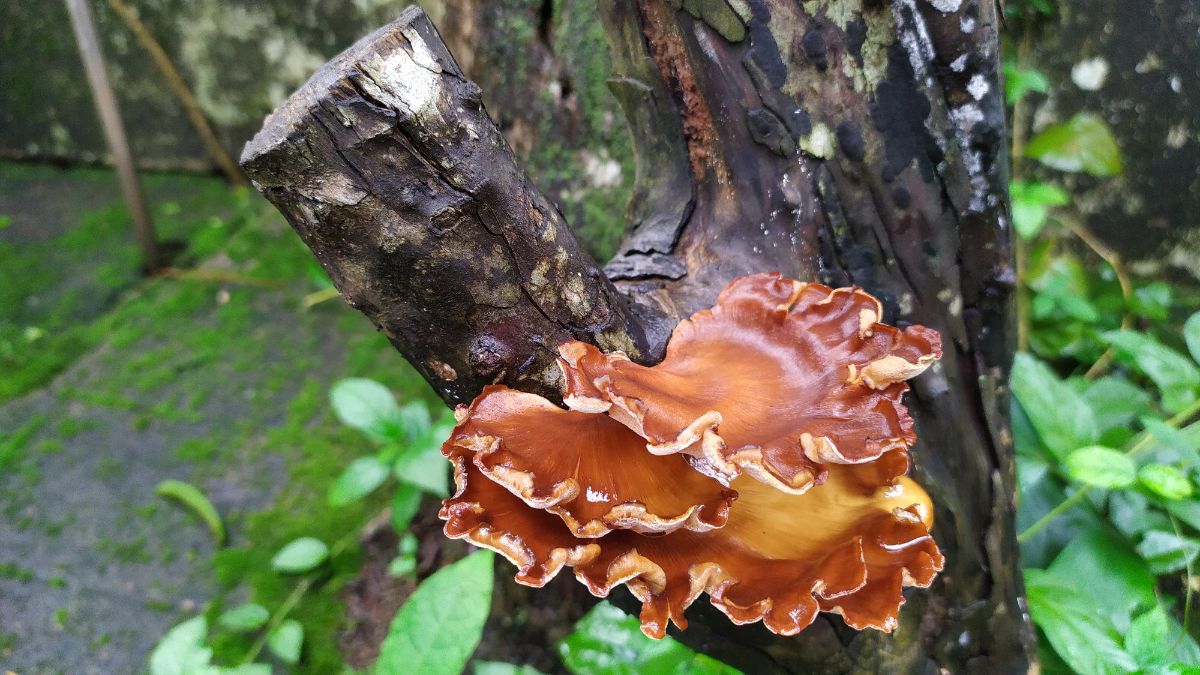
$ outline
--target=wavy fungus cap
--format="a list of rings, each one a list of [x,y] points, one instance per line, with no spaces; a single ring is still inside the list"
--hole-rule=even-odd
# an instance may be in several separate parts
[[[938,334],[918,326],[902,331],[879,323],[880,305],[866,293],[757,275],[734,280],[712,308],[698,313],[675,329],[663,363],[647,368],[575,341],[561,347],[568,411],[540,397],[494,385],[456,412],[458,423],[442,450],[454,466],[457,491],[440,509],[446,534],[499,552],[518,566],[517,582],[541,587],[567,565],[595,595],[604,596],[623,583],[642,601],[642,629],[648,636],[662,638],[669,621],[686,628],[685,609],[703,593],[736,624],[762,620],[771,631],[790,636],[809,626],[819,611],[839,613],[853,629],[893,630],[906,586],[928,587],[944,562],[930,534],[933,507],[923,489],[907,477],[907,449],[916,439],[901,399],[905,383],[940,355]]]
[[[889,450],[910,447],[915,441],[912,420],[900,399],[908,388],[904,381],[921,373],[941,355],[939,334],[920,325],[901,330],[878,322],[883,314],[879,301],[859,289],[829,287],[762,274],[735,279],[720,295],[716,306],[680,323],[672,334],[664,361],[650,368],[631,362],[621,353],[603,354],[592,345],[574,341],[560,347],[560,363],[566,378],[565,403],[574,410],[607,413],[647,439],[653,454],[685,453],[693,458],[694,468],[727,482],[743,472],[786,492],[801,493],[825,479],[827,463],[854,464],[873,461]]]

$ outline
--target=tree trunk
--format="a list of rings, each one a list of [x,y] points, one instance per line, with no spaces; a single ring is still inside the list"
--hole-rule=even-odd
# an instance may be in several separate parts
[[[913,453],[915,474],[937,504],[935,536],[947,557],[946,569],[932,590],[912,592],[894,634],[856,633],[825,614],[799,637],[779,638],[758,625],[737,627],[702,601],[693,606],[683,641],[747,671],[1024,672],[1031,663],[1033,636],[1025,613],[1013,525],[1014,465],[1007,419],[1013,277],[1009,259],[1003,105],[998,82],[998,12],[992,0],[606,0],[598,3],[611,41],[615,70],[612,86],[630,122],[639,167],[626,240],[602,273],[582,251],[556,209],[531,186],[480,104],[478,87],[466,80],[427,18],[414,8],[331,61],[269,119],[241,157],[247,173],[301,234],[347,299],[371,318],[449,403],[467,402],[487,383],[498,382],[558,399],[552,349],[569,336],[649,362],[658,358],[676,321],[714,302],[717,292],[737,275],[773,270],[834,285],[858,284],[884,301],[890,323],[921,323],[941,331],[947,350],[941,362],[916,381],[908,401],[921,439]]]

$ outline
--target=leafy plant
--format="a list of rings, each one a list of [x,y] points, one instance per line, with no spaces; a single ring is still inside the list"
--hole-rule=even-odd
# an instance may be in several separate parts
[[[1030,612],[1050,648],[1069,670],[1080,673],[1179,673],[1200,667],[1200,648],[1185,628],[1189,624],[1195,560],[1200,554],[1200,507],[1195,482],[1200,475],[1200,421],[1200,381],[1195,360],[1168,346],[1154,334],[1120,330],[1100,333],[1101,342],[1112,348],[1119,371],[1103,376],[1089,367],[1089,376],[1060,377],[1049,365],[1028,354],[1018,354],[1012,373],[1014,427],[1021,491],[1018,517]],[[1171,601],[1176,592],[1185,596],[1181,607]],[[1198,312],[1184,326],[1198,326]]]
[[[606,602],[600,602],[576,624],[576,629],[559,644],[559,652],[568,670],[576,675],[736,675],[739,671],[705,655],[697,653],[669,637],[659,641],[651,640],[642,634],[639,621]]]
[[[225,531],[223,521],[213,505],[200,489],[190,484],[176,480],[167,480],[158,484],[154,491],[160,496],[178,501],[204,522],[212,533],[217,544],[222,545],[225,540]]]

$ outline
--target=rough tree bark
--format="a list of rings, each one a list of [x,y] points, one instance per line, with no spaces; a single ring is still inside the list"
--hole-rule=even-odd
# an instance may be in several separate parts
[[[712,303],[718,291],[736,275],[772,270],[836,285],[858,284],[884,300],[891,323],[923,323],[942,332],[947,349],[943,361],[917,380],[908,401],[919,428],[914,471],[937,503],[935,535],[947,556],[947,568],[932,590],[912,593],[895,634],[854,633],[834,617],[824,617],[798,637],[779,638],[758,625],[737,627],[700,601],[682,640],[749,672],[1025,672],[1031,662],[1033,637],[1023,603],[1013,524],[1014,467],[1007,420],[1012,276],[1009,260],[1003,108],[998,84],[998,11],[992,0],[604,0],[599,5],[611,40],[615,70],[612,88],[629,118],[639,172],[624,244],[602,272],[581,250],[557,210],[531,186],[428,19],[414,8],[334,59],[272,116],[241,157],[244,169],[311,247],[347,300],[368,315],[450,404],[468,401],[486,383],[497,381],[557,399],[552,349],[568,335],[653,363],[677,320]]]

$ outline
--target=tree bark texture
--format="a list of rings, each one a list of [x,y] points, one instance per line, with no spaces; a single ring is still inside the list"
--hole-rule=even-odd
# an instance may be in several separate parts
[[[916,381],[908,400],[919,431],[913,471],[937,504],[935,533],[948,565],[932,590],[912,592],[895,633],[855,632],[825,615],[798,637],[778,638],[758,625],[736,627],[701,600],[681,640],[749,672],[1025,672],[1031,662],[1033,639],[1023,601],[1013,522],[1014,468],[1007,417],[1013,275],[1009,260],[1003,106],[998,82],[998,10],[991,0],[607,0],[598,3],[614,55],[612,88],[627,116],[638,163],[625,240],[603,272],[583,253],[557,209],[532,187],[430,22],[414,8],[330,62],[272,116],[241,157],[246,172],[298,230],[348,301],[368,315],[450,404],[470,400],[485,383],[498,382],[558,399],[553,349],[565,337],[581,338],[647,363],[659,358],[673,324],[711,302],[734,276],[765,271],[837,285],[857,284],[883,300],[891,323],[920,323],[941,331],[947,351],[942,361]]]

